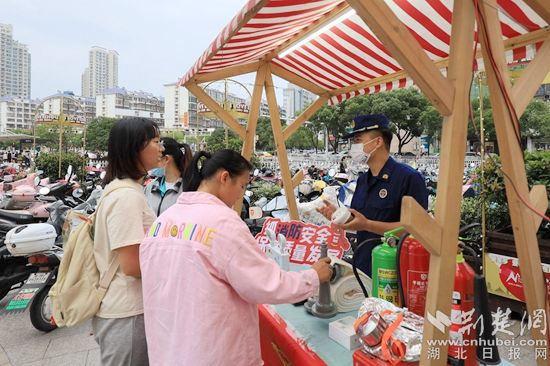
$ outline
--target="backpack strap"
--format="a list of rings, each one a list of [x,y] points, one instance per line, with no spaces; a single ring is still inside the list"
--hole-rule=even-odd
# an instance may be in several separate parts
[[[99,285],[99,290],[106,293],[107,290],[110,285],[110,284],[114,278],[119,266],[119,263],[116,256],[112,259],[107,271],[101,279],[100,278]]]
[[[114,278],[118,269],[120,264],[116,254],[109,265],[108,269],[99,282],[99,290],[102,298],[105,296],[106,292]],[[99,210],[100,205],[104,198],[114,191],[120,188],[134,188],[128,184],[118,184],[109,189],[104,191],[101,197],[95,212],[94,211],[94,216]],[[94,218],[91,232],[92,238],[95,233],[95,216]]]

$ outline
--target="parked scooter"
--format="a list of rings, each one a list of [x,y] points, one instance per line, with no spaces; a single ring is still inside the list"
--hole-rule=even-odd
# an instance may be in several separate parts
[[[70,209],[61,200],[54,203],[50,218],[50,223],[45,223],[22,225],[10,230],[6,236],[5,244],[8,250],[14,258],[23,258],[27,264],[26,269],[29,274],[25,284],[14,297],[17,301],[20,297],[24,298],[24,303],[20,305],[24,309],[29,308],[31,324],[38,330],[48,332],[57,328],[49,322],[52,312],[49,291],[55,282],[63,253],[62,246],[62,230],[67,213]],[[100,186],[93,191],[87,201],[83,202],[74,209],[88,214],[94,212],[102,190]],[[78,196],[79,192],[75,190],[73,195]]]
[[[33,227],[37,221],[33,217],[28,211],[18,211],[0,210],[0,214],[4,219],[0,221],[0,300],[11,290],[22,286],[24,282],[34,270],[32,267],[27,265],[27,260],[24,255],[14,255],[5,242],[7,234],[11,231],[16,230],[21,230],[26,227]],[[71,204],[74,200],[70,201],[64,197],[59,197],[58,201],[48,203],[44,208],[49,223],[53,225],[59,239],[65,216],[69,206],[74,208],[75,204]],[[42,187],[40,194],[45,195],[50,194],[50,189],[46,187]],[[65,188],[59,188],[53,193],[59,196],[57,192],[65,192]],[[78,189],[73,191],[76,197],[79,193]],[[10,214],[13,216],[5,216]],[[6,218],[10,218],[9,222]],[[40,221],[46,221],[45,219]]]

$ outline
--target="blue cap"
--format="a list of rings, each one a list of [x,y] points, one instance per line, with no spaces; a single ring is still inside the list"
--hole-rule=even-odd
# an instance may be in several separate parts
[[[380,129],[389,129],[389,122],[386,116],[379,114],[371,114],[369,115],[360,115],[354,118],[352,125],[352,130],[347,134],[343,136],[343,139],[348,139],[352,137],[357,133],[373,130]]]

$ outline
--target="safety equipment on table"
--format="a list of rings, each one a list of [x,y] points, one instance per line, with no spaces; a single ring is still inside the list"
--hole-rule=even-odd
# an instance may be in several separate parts
[[[332,263],[334,270],[333,275],[330,281],[332,301],[336,304],[337,312],[349,312],[358,309],[365,297],[353,273],[352,266],[348,263],[340,259],[332,258]],[[362,272],[363,271],[358,270],[359,275],[369,294],[372,288],[372,279]]]
[[[419,360],[421,351],[424,319],[406,309],[400,308],[389,302],[382,299],[371,297],[364,300],[358,312],[358,318],[354,325],[355,330],[363,347],[364,351],[390,363],[395,365],[402,361],[409,362],[414,362]]]

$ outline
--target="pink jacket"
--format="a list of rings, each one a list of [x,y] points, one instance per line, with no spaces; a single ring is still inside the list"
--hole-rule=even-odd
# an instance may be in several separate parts
[[[167,210],[155,221],[140,247],[140,258],[144,303],[145,325],[150,365],[190,365],[195,366],[232,365],[261,365],[257,304],[268,303],[272,304],[297,302],[315,294],[318,290],[319,282],[316,272],[312,269],[301,272],[284,272],[260,250],[246,225],[234,211],[213,195],[202,192],[185,192],[180,195],[178,202]]]

